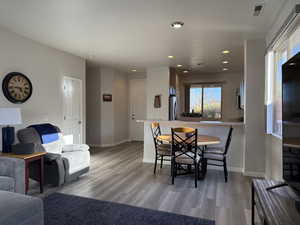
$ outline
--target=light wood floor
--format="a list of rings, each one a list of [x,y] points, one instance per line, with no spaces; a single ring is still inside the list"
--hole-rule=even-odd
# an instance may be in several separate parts
[[[238,173],[229,173],[229,179],[228,184],[224,182],[223,171],[209,170],[205,179],[198,182],[198,189],[194,188],[193,176],[183,176],[175,178],[175,185],[171,185],[170,172],[170,166],[164,166],[163,169],[158,168],[156,176],[153,173],[153,165],[142,163],[143,145],[141,142],[132,142],[109,148],[95,148],[91,150],[91,169],[89,174],[82,176],[79,180],[63,186],[59,188],[46,187],[43,196],[56,192],[64,193],[115,202],[164,211],[215,220],[217,225],[250,225],[250,179]],[[30,194],[38,196],[38,188],[36,184],[32,184]]]

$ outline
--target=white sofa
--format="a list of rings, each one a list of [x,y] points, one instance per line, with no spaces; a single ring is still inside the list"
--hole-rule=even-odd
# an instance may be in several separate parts
[[[90,157],[89,146],[84,144],[80,145],[66,145],[63,139],[63,135],[58,127],[56,127],[59,134],[59,140],[46,144],[42,144],[40,137],[36,130],[30,127],[18,131],[17,135],[20,143],[35,143],[35,151],[38,152],[44,151],[47,152],[45,159],[45,183],[49,183],[58,186],[76,179],[81,175],[89,171],[90,161]],[[34,179],[38,179],[38,175],[35,168],[30,171],[30,177]]]

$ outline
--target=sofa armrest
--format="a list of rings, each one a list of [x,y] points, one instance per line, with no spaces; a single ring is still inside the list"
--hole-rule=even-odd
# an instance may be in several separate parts
[[[89,146],[85,144],[72,144],[68,145],[64,145],[62,149],[62,152],[67,152],[82,151],[87,151],[89,150]]]
[[[48,162],[59,160],[61,160],[61,158],[62,158],[60,154],[51,153],[47,153],[44,158],[45,161]]]
[[[18,159],[6,157],[0,157],[0,176],[5,176],[9,177],[14,178],[15,182],[15,192],[23,194],[25,193],[25,161],[21,159]]]

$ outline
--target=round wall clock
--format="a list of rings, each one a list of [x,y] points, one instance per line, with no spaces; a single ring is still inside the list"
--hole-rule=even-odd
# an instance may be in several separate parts
[[[28,77],[21,73],[16,72],[12,72],[8,74],[7,74],[4,79],[2,85],[2,89],[5,96],[10,102],[15,103],[17,104],[26,102],[31,96],[32,94],[32,86],[31,82]]]

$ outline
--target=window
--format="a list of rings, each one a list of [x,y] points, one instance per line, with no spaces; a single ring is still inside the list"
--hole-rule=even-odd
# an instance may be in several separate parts
[[[267,55],[266,80],[266,96],[267,116],[267,133],[271,134],[278,137],[282,137],[282,74],[282,66],[285,62],[296,54],[300,51],[300,29],[299,27],[291,33],[285,35],[286,38],[281,40],[269,51]]]
[[[201,114],[203,118],[212,119],[221,119],[221,115],[222,95],[222,88],[221,86],[213,85],[191,85],[190,89],[189,90],[189,112],[192,113],[197,113]]]

